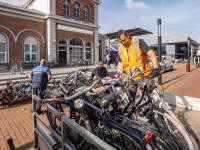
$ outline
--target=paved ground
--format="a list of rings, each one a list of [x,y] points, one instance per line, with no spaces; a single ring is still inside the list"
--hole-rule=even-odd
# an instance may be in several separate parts
[[[30,98],[16,103],[9,108],[4,108],[4,106],[0,106],[0,150],[7,150],[8,146],[6,140],[10,138],[13,138],[14,143],[17,150],[21,150],[32,149],[33,143],[33,136],[32,129],[33,131],[32,119],[32,115],[30,112],[31,106],[31,102]],[[200,82],[197,78],[200,73],[200,69],[195,69],[195,67],[193,64],[191,67],[192,72],[188,73],[185,72],[185,65],[179,66],[183,64],[177,64],[172,72],[168,71],[163,74],[163,87],[165,90],[165,92],[170,92],[175,94],[179,94],[194,97],[200,98],[199,89]],[[192,111],[178,107],[173,107],[174,112],[183,124],[190,135],[195,145],[196,150],[200,149],[200,126],[199,124],[200,112]],[[52,69],[52,73],[58,73],[74,70],[74,68],[69,69]],[[5,78],[10,76],[8,75],[10,74],[2,75],[6,73],[2,73],[0,76]],[[46,116],[42,114],[42,118],[46,120]],[[108,71],[115,71],[113,69]]]

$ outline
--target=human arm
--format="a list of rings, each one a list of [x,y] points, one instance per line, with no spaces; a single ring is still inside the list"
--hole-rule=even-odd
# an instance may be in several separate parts
[[[105,70],[106,73],[106,77],[109,76],[107,69],[105,67],[106,72]]]
[[[117,71],[117,72],[122,73],[124,72],[123,63],[122,62],[118,62]],[[122,76],[121,75],[121,77],[122,77]]]
[[[149,50],[147,53],[148,57],[149,56],[153,66],[153,69],[158,69],[158,65],[157,58],[153,50]]]
[[[51,73],[52,72],[48,69],[46,73],[47,73],[48,77],[48,79],[47,84],[48,84],[52,77]]]
[[[33,75],[33,71],[32,71],[29,77],[30,80],[32,80]]]

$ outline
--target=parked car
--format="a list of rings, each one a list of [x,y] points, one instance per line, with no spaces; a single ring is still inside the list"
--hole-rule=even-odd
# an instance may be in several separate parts
[[[165,67],[163,67],[165,66],[161,67],[161,72],[163,72],[167,70],[171,70],[172,72],[173,68],[173,61],[171,56],[161,56],[161,63],[162,63],[166,64]],[[150,61],[152,61],[150,59],[149,57],[149,61]],[[153,64],[150,62],[151,66]],[[157,55],[157,59],[158,61],[158,57]]]

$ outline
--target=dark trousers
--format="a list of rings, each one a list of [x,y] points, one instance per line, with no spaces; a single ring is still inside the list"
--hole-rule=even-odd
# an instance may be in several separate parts
[[[110,61],[107,61],[107,69],[108,67],[111,68],[110,65]]]
[[[136,82],[134,81],[130,81],[129,84],[129,92],[134,101],[135,101],[135,99],[138,87],[140,88],[140,92],[142,95],[143,89],[144,91],[144,86],[142,81],[138,81]],[[147,88],[150,89],[150,85],[152,84],[150,79],[148,78],[146,78],[145,81],[147,84]]]
[[[45,87],[41,85],[37,85],[35,86],[36,92],[36,94],[39,98],[44,99],[45,91]],[[41,108],[41,104],[37,104],[37,109],[40,109]]]

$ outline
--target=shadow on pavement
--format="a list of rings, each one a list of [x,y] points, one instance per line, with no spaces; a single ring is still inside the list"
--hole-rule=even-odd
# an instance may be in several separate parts
[[[172,79],[162,83],[163,84],[165,84],[177,79],[182,77],[186,75],[187,74],[182,74],[184,75],[181,75]]]
[[[19,101],[16,101],[8,107],[5,106],[5,104],[3,104],[0,106],[0,110],[5,109],[11,109],[12,108],[21,106],[32,103],[32,99],[29,97],[25,97],[25,98]]]
[[[28,142],[30,143],[27,143],[23,145],[21,145],[21,146],[16,148],[15,150],[26,150],[30,148],[32,148],[34,143],[32,142]]]
[[[193,139],[192,140],[192,141],[194,145],[195,149],[200,149],[200,143],[199,139],[200,140],[197,135],[193,130],[191,126],[191,124],[189,124],[188,120],[185,114],[190,112],[194,110],[190,110],[186,108],[193,108],[193,106],[188,103],[184,96],[180,96],[179,94],[179,99],[180,97],[183,103],[183,105],[181,104],[184,108],[182,108],[182,110],[177,110],[177,112],[175,113],[176,109],[178,109],[178,107],[172,107],[172,110],[176,115],[177,117],[184,126],[186,130]],[[195,127],[193,122],[193,128]],[[179,102],[175,102],[176,104]],[[177,99],[175,98],[174,98],[175,100]]]

